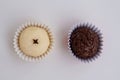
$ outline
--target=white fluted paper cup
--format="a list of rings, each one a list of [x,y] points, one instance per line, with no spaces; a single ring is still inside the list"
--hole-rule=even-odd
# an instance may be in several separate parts
[[[26,61],[34,62],[38,62],[50,52],[53,47],[54,39],[53,40],[53,35],[49,28],[47,28],[49,27],[38,23],[33,22],[29,22],[25,24],[24,24],[18,28],[16,32],[15,33],[13,41],[13,44],[15,51],[20,58]],[[23,31],[27,28],[31,26],[33,26],[41,28],[45,30],[48,34],[50,43],[46,51],[42,54],[36,57],[35,57],[25,54],[26,53],[22,51],[20,47],[19,40],[20,35],[22,31]]]

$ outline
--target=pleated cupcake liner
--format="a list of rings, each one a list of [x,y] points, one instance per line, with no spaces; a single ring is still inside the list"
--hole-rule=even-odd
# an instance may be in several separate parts
[[[27,22],[26,24],[22,24],[17,30],[15,33],[13,41],[13,46],[15,50],[15,51],[20,58],[26,61],[33,62],[38,62],[49,53],[52,49],[54,45],[52,44],[54,44],[54,40],[53,35],[49,28],[47,28],[49,27],[43,24],[41,24],[34,22]],[[50,44],[48,48],[45,53],[44,53],[41,55],[37,57],[29,56],[27,55],[20,49],[19,44],[19,37],[22,31],[28,27],[31,27],[29,26],[33,26],[41,28],[45,30],[48,34],[50,40]]]

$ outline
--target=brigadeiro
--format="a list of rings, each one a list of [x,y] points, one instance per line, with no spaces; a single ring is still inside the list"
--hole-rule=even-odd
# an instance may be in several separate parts
[[[74,26],[73,27],[70,31],[68,39],[68,45],[70,50],[74,56],[79,59],[86,62],[86,61],[88,62],[94,60],[100,55],[102,48],[102,42],[103,42],[102,38],[102,34],[101,34],[99,29],[98,31],[98,28],[91,24],[87,24],[89,23],[85,24],[78,24]]]

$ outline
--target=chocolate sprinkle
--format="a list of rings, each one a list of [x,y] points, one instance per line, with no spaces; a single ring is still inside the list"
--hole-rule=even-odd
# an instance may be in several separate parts
[[[91,60],[98,56],[100,53],[101,52],[102,40],[101,40],[102,38],[100,32],[97,30],[98,29],[91,26],[88,26],[88,24],[85,25],[80,25],[76,27],[73,31],[70,36],[70,41],[69,39],[70,45],[69,43],[72,52],[76,57],[82,60],[87,61]]]
[[[38,39],[33,39],[33,44],[38,44]]]

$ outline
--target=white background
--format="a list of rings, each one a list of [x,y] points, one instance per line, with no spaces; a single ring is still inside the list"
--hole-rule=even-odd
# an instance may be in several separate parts
[[[0,80],[120,80],[120,0],[0,0]],[[13,40],[14,33],[18,27],[22,24],[30,20],[35,21],[48,25],[53,33],[55,38],[55,46],[51,53],[41,60],[40,63],[34,63],[26,62],[18,58],[18,57],[14,51],[12,43],[12,38]],[[104,45],[103,48],[102,52],[101,57],[100,57],[94,61],[89,63],[84,63],[74,57],[68,52],[67,45],[67,37],[68,31],[73,24],[79,23],[80,22],[88,22],[94,24],[100,29],[103,34]]]

